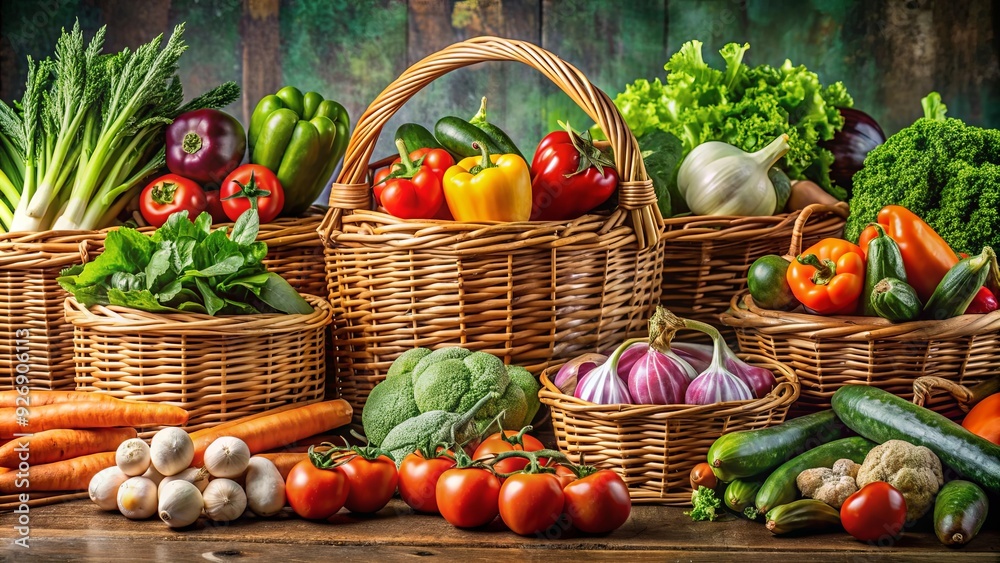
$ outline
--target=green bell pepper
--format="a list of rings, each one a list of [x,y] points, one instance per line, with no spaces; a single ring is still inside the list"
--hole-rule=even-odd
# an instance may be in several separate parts
[[[316,92],[303,92],[288,85],[276,93],[262,98],[252,114],[248,136],[251,162],[264,166],[275,172],[284,190],[285,202],[281,216],[298,216],[305,212],[327,184],[337,164],[343,156],[349,140],[349,117],[344,107],[336,101],[325,99]]]

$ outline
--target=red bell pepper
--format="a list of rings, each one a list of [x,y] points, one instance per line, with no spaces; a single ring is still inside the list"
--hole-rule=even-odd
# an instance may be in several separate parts
[[[610,157],[595,147],[588,133],[578,134],[567,125],[560,123],[566,130],[552,132],[542,139],[537,148],[531,165],[533,209],[530,220],[555,221],[574,219],[592,210],[609,199],[618,185],[618,174]]]
[[[377,201],[393,216],[405,219],[424,219],[441,218],[439,213],[444,201],[441,179],[445,171],[453,162],[451,156],[441,149],[419,149],[408,155],[402,140],[397,140],[396,144],[400,157],[390,166],[375,175],[373,190]]]
[[[985,314],[998,310],[998,300],[989,288],[982,286],[979,290],[966,310],[964,314]]]

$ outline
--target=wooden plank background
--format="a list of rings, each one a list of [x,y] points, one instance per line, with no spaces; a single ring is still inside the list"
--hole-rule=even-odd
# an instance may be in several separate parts
[[[780,65],[786,57],[817,72],[825,83],[841,79],[855,98],[856,106],[874,115],[889,134],[909,124],[921,114],[919,99],[932,89],[940,91],[952,115],[983,126],[1000,127],[1000,38],[994,32],[1000,19],[1000,6],[989,0],[604,0],[155,0],[2,0],[0,7],[0,97],[9,102],[22,94],[27,56],[50,55],[60,28],[79,18],[88,35],[101,25],[108,24],[107,49],[132,47],[184,21],[189,50],[181,59],[181,75],[189,98],[225,80],[238,80],[244,89],[244,98],[227,109],[245,120],[260,97],[288,83],[342,101],[355,122],[370,101],[409,65],[450,43],[477,35],[492,34],[536,42],[579,67],[597,86],[614,95],[636,78],[662,77],[665,60],[688,39],[702,40],[708,60],[721,64],[717,51],[728,41],[750,42],[748,62]],[[558,89],[533,70],[515,63],[488,63],[450,73],[413,98],[391,121],[378,150],[386,155],[392,148],[387,139],[396,125],[411,120],[431,126],[442,115],[472,116],[482,95],[489,96],[491,118],[508,130],[526,153],[559,120],[568,120],[578,128],[589,127],[589,121]]]

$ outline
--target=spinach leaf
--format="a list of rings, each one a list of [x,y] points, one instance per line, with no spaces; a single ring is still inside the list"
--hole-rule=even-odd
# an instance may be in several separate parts
[[[155,313],[162,312],[177,312],[176,309],[162,306],[153,294],[146,290],[135,290],[125,291],[116,288],[112,288],[107,291],[108,299],[111,305],[123,306]]]

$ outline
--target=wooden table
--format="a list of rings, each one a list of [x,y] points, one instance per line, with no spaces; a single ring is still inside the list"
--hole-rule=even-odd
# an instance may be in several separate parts
[[[609,559],[635,561],[717,561],[736,560],[747,562],[861,562],[889,557],[907,561],[1000,561],[1000,519],[994,517],[972,543],[958,550],[943,547],[930,532],[908,533],[897,544],[880,548],[855,541],[844,532],[793,538],[775,538],[759,524],[736,518],[722,522],[693,522],[677,507],[636,506],[628,523],[607,536],[587,536],[571,531],[556,537],[520,537],[507,530],[499,520],[484,529],[472,531],[455,529],[438,516],[414,514],[398,499],[372,517],[357,517],[343,511],[327,522],[312,522],[299,519],[288,509],[272,519],[246,517],[228,524],[214,524],[203,519],[187,530],[173,531],[157,519],[133,522],[116,513],[102,512],[87,499],[67,503],[30,509],[30,549],[12,545],[13,514],[0,515],[4,541],[0,561],[210,561],[214,562],[265,561],[270,563],[392,560],[432,557],[469,561],[536,561]]]

